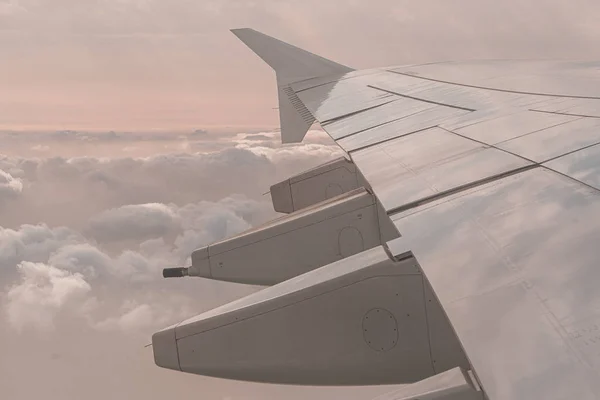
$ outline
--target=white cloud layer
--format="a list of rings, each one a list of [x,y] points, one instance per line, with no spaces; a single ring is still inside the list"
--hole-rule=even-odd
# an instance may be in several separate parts
[[[231,236],[275,216],[268,197],[261,195],[273,183],[339,155],[340,151],[323,132],[311,132],[309,144],[281,146],[278,132],[243,133],[221,137],[202,131],[188,135],[138,134],[132,139],[140,143],[185,143],[188,149],[194,148],[199,152],[159,154],[145,157],[30,157],[0,156],[0,199],[5,199],[0,208],[0,279],[6,283],[0,300],[8,325],[19,331],[60,331],[62,325],[75,323],[93,330],[148,333],[164,325],[189,316],[229,298],[219,293],[220,283],[189,279],[191,286],[174,292],[165,292],[161,271],[166,266],[189,265],[191,252],[197,248]],[[100,144],[130,144],[122,133],[90,134],[73,131],[35,134],[36,140],[51,147],[60,141],[62,147],[82,141]],[[7,147],[29,139],[8,133],[1,134],[7,139]],[[202,304],[198,304],[197,287],[203,287]]]
[[[217,137],[207,141],[189,141],[175,137],[170,142],[165,139],[160,143],[187,144],[190,152],[161,154],[144,157],[132,157],[128,155],[116,158],[83,156],[75,157],[54,157],[48,158],[30,157],[0,156],[0,169],[6,175],[0,175],[0,197],[4,186],[13,195],[19,195],[19,201],[6,202],[0,209],[0,218],[3,226],[15,228],[24,223],[36,224],[41,221],[52,226],[63,225],[82,230],[88,219],[109,209],[117,209],[123,206],[153,203],[182,206],[204,200],[217,201],[233,194],[240,194],[255,200],[263,199],[263,194],[276,182],[341,154],[340,150],[323,133],[315,132],[311,134],[313,143],[306,145],[282,146],[277,134],[266,133],[273,139],[269,141],[253,141],[244,139],[247,135],[227,136],[230,142],[222,141]],[[17,141],[6,141],[6,148],[21,145]],[[146,209],[156,219],[161,211]],[[117,212],[130,213],[135,209],[123,209]],[[64,143],[62,147],[67,148],[74,145]],[[148,135],[148,140],[153,141],[154,135]],[[171,218],[165,214],[162,218]]]
[[[69,272],[44,263],[23,262],[18,265],[18,270],[21,277],[20,282],[10,287],[6,295],[7,299],[6,308],[9,323],[18,330],[29,326],[46,330],[54,327],[54,317],[69,306],[77,310],[78,303],[87,296],[91,290],[91,286],[85,280],[82,274]]]
[[[271,214],[268,203],[250,200],[242,196],[235,196],[215,203],[206,201],[181,207],[154,203],[124,206],[106,211],[91,219],[87,230],[83,235],[64,227],[52,228],[45,225],[25,225],[17,230],[0,228],[0,237],[4,238],[0,252],[3,276],[15,282],[7,288],[5,309],[10,325],[19,330],[27,328],[52,329],[56,318],[61,312],[80,317],[82,309],[78,306],[85,304],[86,320],[90,326],[105,329],[136,329],[160,326],[176,316],[183,317],[177,310],[182,305],[177,302],[168,305],[172,299],[148,299],[142,304],[123,306],[138,301],[138,296],[147,296],[147,290],[161,280],[161,271],[164,267],[188,263],[191,252],[197,248],[238,233],[251,227],[250,221],[258,221]],[[123,249],[113,246],[115,242],[128,245]],[[107,302],[104,296],[111,292],[112,298]]]
[[[21,179],[13,177],[10,173],[0,170],[0,202],[6,198],[13,198],[17,196],[22,192],[23,188],[23,184]]]
[[[89,233],[95,238],[103,242],[118,242],[132,239],[145,238],[150,239],[165,236],[172,232],[181,222],[178,216],[171,207],[158,203],[150,203],[146,204],[128,205],[117,208],[110,209],[91,219]]]

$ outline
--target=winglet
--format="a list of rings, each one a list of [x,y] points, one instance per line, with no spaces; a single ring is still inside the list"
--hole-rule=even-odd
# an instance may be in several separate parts
[[[249,28],[231,29],[234,34],[252,50],[276,72],[278,88],[282,143],[300,143],[315,119],[310,112],[299,99],[293,90],[288,86],[292,83],[311,78],[331,75],[342,74],[353,71],[353,69],[311,53]]]
[[[324,58],[249,28],[243,28],[230,30],[243,42],[271,67],[275,70],[279,82],[286,84],[309,78],[344,73],[353,71],[353,69]]]

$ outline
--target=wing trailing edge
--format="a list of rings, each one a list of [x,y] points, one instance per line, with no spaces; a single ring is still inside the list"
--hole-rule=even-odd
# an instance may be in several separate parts
[[[309,52],[249,28],[231,30],[237,37],[253,51],[275,71],[277,79],[280,115],[281,135],[283,143],[298,143],[302,141],[306,133],[316,120],[299,99],[291,88],[290,84],[307,79],[332,75],[340,75],[353,71],[353,69]]]

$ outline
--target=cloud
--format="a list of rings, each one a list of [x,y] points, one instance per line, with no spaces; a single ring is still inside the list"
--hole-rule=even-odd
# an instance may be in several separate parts
[[[17,196],[22,193],[23,187],[23,183],[21,179],[13,177],[10,173],[0,170],[0,200],[8,198],[13,198]]]
[[[191,137],[203,137],[209,134],[210,133],[206,130],[200,129],[196,129],[190,134],[188,135]]]
[[[7,279],[14,271],[14,267],[23,261],[38,262],[45,262],[55,252],[62,247],[82,242],[84,237],[76,231],[64,227],[50,228],[46,224],[32,225],[26,224],[15,230],[0,227],[0,276]]]
[[[31,149],[32,150],[40,152],[46,152],[50,150],[50,147],[46,145],[34,145],[36,146],[32,146]]]
[[[181,305],[169,300],[172,295],[157,297],[151,288],[162,279],[160,272],[163,267],[176,264],[178,257],[174,247],[163,242],[162,253],[156,249],[148,252],[148,244],[140,246],[137,251],[127,250],[113,257],[90,243],[70,244],[60,247],[43,262],[21,261],[15,268],[17,275],[6,289],[3,301],[8,323],[16,330],[38,330],[47,331],[55,329],[57,323],[78,319],[90,328],[97,329],[118,326],[123,329],[133,325],[143,315],[142,310],[124,312],[122,304],[147,297],[147,301],[153,302],[153,312],[143,325],[137,324],[136,329],[150,326],[156,330],[171,317],[181,317]]]
[[[165,298],[157,301],[156,297],[146,296],[138,296],[141,298],[125,300],[114,315],[98,321],[93,324],[93,328],[102,331],[108,330],[117,331],[128,333],[144,331],[168,324],[175,320],[184,318],[188,315],[193,312],[193,303],[190,298],[182,296],[174,296]]]
[[[175,229],[177,225],[181,225],[177,214],[172,207],[158,203],[146,203],[148,204],[128,205],[111,209],[103,212],[96,217],[92,218],[89,224],[88,232],[96,239],[103,242],[122,241],[133,239],[146,239],[155,238],[167,235]]]
[[[61,247],[51,254],[47,262],[54,267],[67,271],[75,273],[80,273],[89,279],[93,279],[110,272],[113,268],[113,260],[106,254],[89,243],[80,243],[76,244],[67,244]]]
[[[246,140],[259,141],[271,141],[274,139],[273,138],[264,134],[255,134],[253,135],[246,135],[245,138]]]
[[[157,321],[157,319],[164,320],[164,318],[158,318],[155,312],[149,304],[141,304],[127,310],[122,314],[117,317],[111,317],[98,323],[96,327],[100,329],[118,329],[126,331],[136,330],[142,328],[154,325]]]
[[[91,218],[85,233],[89,237],[105,245],[115,243],[121,243],[138,244],[149,239],[167,238],[174,239],[175,244],[180,245],[184,249],[184,253],[188,253],[203,243],[209,243],[247,229],[254,224],[263,222],[274,215],[271,204],[264,200],[260,201],[253,200],[241,195],[235,195],[216,202],[205,201],[197,203],[193,203],[180,207],[173,204],[168,205],[155,203],[123,206],[105,211],[96,216]]]
[[[78,301],[85,297],[91,290],[90,285],[81,274],[68,272],[43,263],[23,262],[19,264],[18,269],[21,279],[19,283],[10,287],[6,295],[6,310],[10,324],[18,330],[29,327],[45,330],[54,328],[54,317],[65,308],[70,306],[77,310]]]
[[[140,157],[53,156],[48,158],[0,156],[0,195],[4,189],[5,197],[18,196],[19,201],[4,202],[0,208],[0,278],[4,283],[1,303],[10,326],[21,331],[51,331],[73,321],[92,330],[148,332],[231,298],[225,293],[247,293],[248,288],[220,290],[220,283],[195,280],[182,291],[165,293],[160,269],[170,266],[189,265],[191,253],[198,248],[234,235],[274,217],[269,198],[262,195],[271,184],[336,157],[341,152],[322,131],[310,131],[307,145],[281,145],[278,132],[252,132],[219,136],[203,132],[175,135],[159,133],[159,142],[168,146],[194,142],[215,146],[216,150],[193,153],[169,153]],[[24,134],[0,133],[10,148],[31,149],[31,141],[54,150],[93,143],[93,147],[128,143],[126,134],[114,131],[99,135],[67,130],[58,132]],[[156,133],[139,134],[134,138],[135,146],[143,147],[156,142]],[[199,303],[198,286],[202,288]]]
[[[271,185],[290,176],[341,155],[340,149],[335,144],[281,145],[277,134],[265,133],[267,137],[273,136],[273,141],[256,141],[243,139],[247,135],[229,136],[229,142],[217,140],[210,142],[221,149],[209,152],[160,154],[144,157],[52,157],[48,158],[0,156],[0,168],[6,175],[4,184],[10,196],[18,195],[19,201],[7,202],[0,208],[0,219],[4,228],[15,228],[24,223],[35,224],[40,220],[50,226],[66,226],[81,232],[87,228],[89,219],[105,212],[125,206],[133,206],[117,212],[131,214],[129,222],[134,218],[133,213],[140,215],[147,212],[146,224],[155,218],[163,218],[162,224],[174,217],[163,211],[147,209],[139,204],[157,203],[179,207],[204,201],[218,201],[234,193],[243,195],[252,200],[269,200],[262,196]],[[106,222],[96,221],[97,234],[104,232],[103,240],[110,235],[120,235],[124,233],[113,231],[107,219],[117,211],[101,216]],[[139,231],[148,228],[148,236],[154,237],[157,226],[132,225],[129,232],[137,226]],[[313,131],[309,134],[314,141],[329,139],[323,132]]]
[[[3,282],[13,282],[6,287],[4,307],[10,326],[20,331],[28,329],[50,331],[62,320],[77,319],[94,329],[136,331],[152,328],[157,329],[168,321],[189,316],[192,310],[190,297],[170,294],[157,297],[153,288],[160,287],[162,267],[189,264],[191,252],[197,248],[236,234],[273,215],[270,204],[264,201],[256,201],[237,194],[215,202],[204,201],[180,206],[153,203],[125,206],[107,210],[89,219],[88,229],[81,233],[66,227],[51,228],[46,225],[24,225],[17,229],[0,228],[0,262]]]
[[[109,142],[172,141],[185,139],[204,138],[210,134],[207,130],[197,129],[191,132],[119,132],[115,131],[99,132],[92,132],[72,130],[62,130],[51,132],[33,132],[28,134],[30,140],[33,137],[38,140],[47,140],[69,142],[91,142],[96,143]],[[10,132],[3,132],[4,136],[10,134]],[[18,139],[13,136],[13,140]]]

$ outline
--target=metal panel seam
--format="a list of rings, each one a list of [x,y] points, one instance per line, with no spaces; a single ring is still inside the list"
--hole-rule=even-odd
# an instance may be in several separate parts
[[[588,96],[567,95],[561,94],[540,93],[532,92],[511,90],[480,86],[476,85],[464,84],[432,78],[418,76],[411,74],[404,73],[392,70],[385,70],[388,72],[409,77],[453,85],[473,88],[493,91],[518,94],[529,95],[563,98],[588,99],[600,99],[600,97]]]
[[[586,187],[594,190],[595,191],[600,192],[600,189],[597,188],[591,185],[586,183],[566,174],[554,169],[549,167],[545,165],[540,165],[541,167],[550,171],[557,174],[574,181]],[[563,155],[562,155],[546,161],[544,161],[544,163],[552,161],[556,159],[565,156]],[[600,142],[590,146],[585,147],[591,147],[600,144]],[[578,151],[583,150],[586,148],[577,150]],[[564,154],[567,155],[572,153],[574,152],[569,152],[571,153]]]
[[[477,109],[473,109],[454,105],[448,104],[443,103],[416,97],[385,89],[371,85],[367,85],[368,87],[388,93],[399,96],[404,98],[408,98],[414,100],[433,104],[462,110],[474,112]]]
[[[361,113],[366,112],[371,110],[388,104],[400,100],[398,99],[393,99],[384,103],[375,105],[367,108],[355,111],[336,117],[320,122],[321,126],[327,125],[332,123],[337,122],[348,117],[356,115]]]
[[[405,119],[430,110],[434,109],[436,107],[433,107],[417,111],[413,113],[385,122],[376,125],[360,130],[356,132],[350,133],[340,137],[338,137],[334,140],[339,140],[359,134],[370,130],[396,122],[400,120]]]
[[[293,195],[291,185],[292,187],[291,178],[288,178],[287,181],[288,181],[288,185],[290,198],[292,205],[292,210],[296,211],[296,207],[294,203],[294,197]]]
[[[530,159],[529,159],[523,156],[501,148],[495,146],[490,144],[464,135],[447,129],[440,126],[439,128],[442,129],[447,132],[463,138],[483,145],[487,147],[488,148],[492,148],[506,153],[518,158],[525,160],[534,164],[540,165],[538,164],[541,164],[535,161]]]
[[[539,132],[552,128],[559,126],[577,121],[578,121],[584,118],[585,117],[580,117],[582,118],[578,118],[553,125],[549,126],[520,135],[514,137],[509,139],[506,139],[502,141],[493,144],[494,148],[495,147],[500,144],[502,144],[512,140],[520,138]]]
[[[354,173],[353,172],[345,166],[340,167],[328,170],[324,172],[321,172],[311,176],[304,178],[298,180],[293,183],[294,184],[298,183],[303,182],[306,180],[312,179],[331,172],[339,169],[343,169],[347,171],[350,174]],[[290,185],[292,185],[291,181],[291,177],[290,180]]]
[[[412,202],[410,202],[387,211],[388,216],[414,208],[449,196],[455,194],[492,182],[536,168],[540,167],[540,165],[535,163],[494,175],[462,185],[456,187]]]
[[[427,300],[425,292],[425,278],[424,273],[420,273],[422,278],[421,281],[422,285],[423,305],[425,313],[425,317],[427,332],[427,337],[429,346],[429,350],[430,362],[435,375],[437,372],[434,363],[433,356],[431,336],[431,330],[430,326],[429,319],[430,318],[427,306]],[[422,272],[422,269],[419,265],[419,267]]]
[[[440,126],[438,125],[432,125],[421,129],[397,136],[389,138],[362,146],[355,149],[348,150],[347,152],[351,157],[351,153],[367,149],[368,148],[376,146],[380,144],[388,142],[399,138],[408,136],[410,135],[419,133]]]
[[[572,116],[588,118],[600,118],[600,115],[597,116],[593,115],[575,114],[566,112],[562,112],[554,111],[556,112],[549,111],[530,109],[528,110],[532,112],[551,114],[559,115]]]
[[[371,72],[354,76],[347,77],[343,75],[338,79],[332,80],[328,82],[305,88],[295,91],[296,93],[300,93],[304,91],[312,89],[329,84],[347,80],[354,79],[375,74],[382,72],[388,72],[381,69],[376,69]],[[312,79],[316,79],[321,77],[313,77],[294,82],[289,85],[295,85]]]

